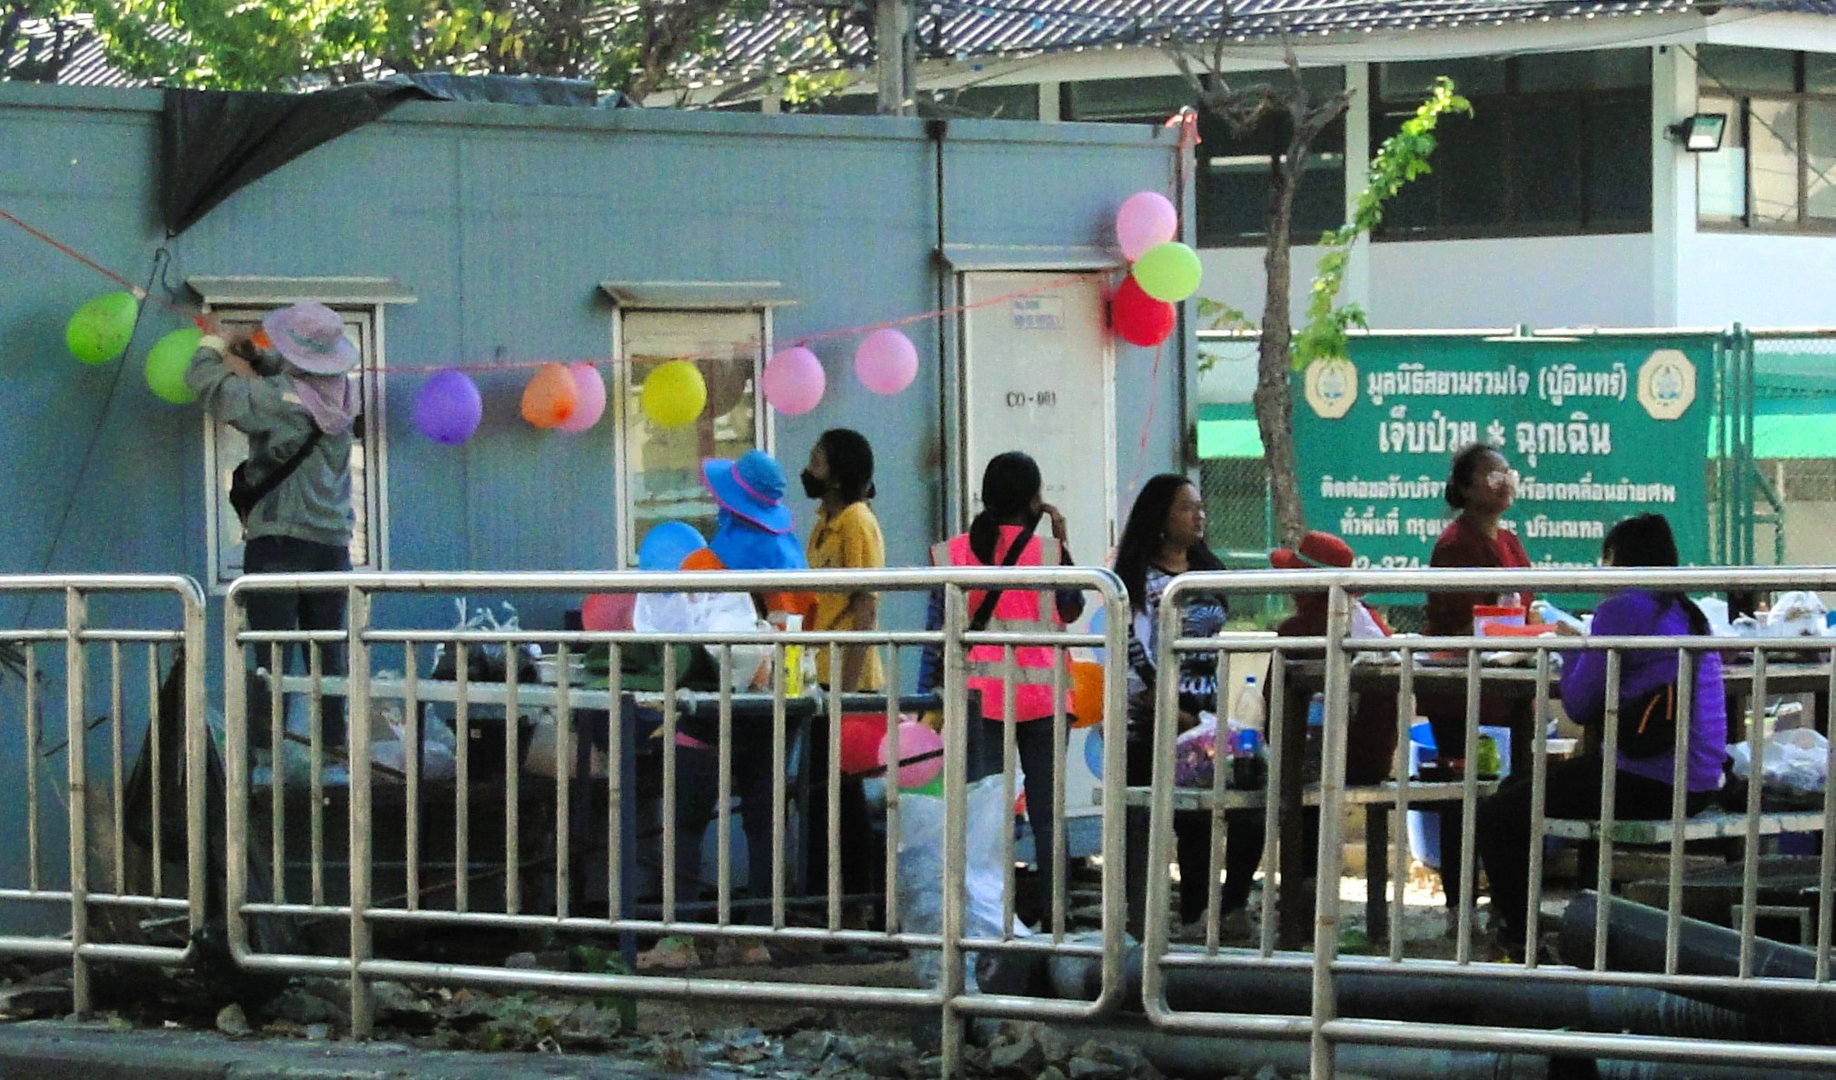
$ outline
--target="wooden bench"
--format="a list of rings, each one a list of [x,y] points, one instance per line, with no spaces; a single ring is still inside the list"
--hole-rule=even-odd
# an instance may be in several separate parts
[[[1743,839],[1748,836],[1747,814],[1724,811],[1708,811],[1686,819],[1683,824],[1683,839],[1687,841],[1730,838]],[[1614,844],[1654,846],[1671,844],[1675,834],[1672,820],[1667,818],[1658,820],[1616,820],[1610,835]],[[1824,827],[1824,814],[1815,810],[1761,812],[1759,823],[1758,836],[1771,836],[1789,832],[1821,832]],[[1596,843],[1600,841],[1600,822],[1595,820],[1569,819],[1546,819],[1545,835]]]

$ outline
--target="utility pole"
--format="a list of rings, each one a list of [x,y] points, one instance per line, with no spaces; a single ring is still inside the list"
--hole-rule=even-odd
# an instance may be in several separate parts
[[[915,111],[914,103],[915,91],[913,68],[914,52],[914,24],[911,0],[875,0],[875,45],[877,54],[878,112],[885,115],[912,115]]]

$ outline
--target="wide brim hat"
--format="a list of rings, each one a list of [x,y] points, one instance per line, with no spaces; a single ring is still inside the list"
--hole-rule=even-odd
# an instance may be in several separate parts
[[[262,326],[274,350],[300,370],[317,375],[340,375],[350,370],[359,360],[358,348],[345,337],[342,317],[325,305],[314,302],[300,302],[268,313],[262,320]]]
[[[1305,534],[1295,549],[1282,548],[1271,552],[1270,563],[1274,568],[1288,570],[1321,569],[1350,569],[1354,561],[1353,552],[1343,539],[1328,533],[1313,531]]]
[[[750,451],[736,461],[715,458],[703,460],[702,471],[704,482],[718,504],[726,510],[768,532],[776,534],[788,533],[792,527],[792,511],[782,502],[785,485],[784,474],[776,461],[762,451]]]

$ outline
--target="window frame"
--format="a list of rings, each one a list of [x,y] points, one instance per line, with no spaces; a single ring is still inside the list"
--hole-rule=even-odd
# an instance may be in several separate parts
[[[616,507],[616,570],[635,569],[638,540],[632,501],[632,466],[628,444],[631,433],[630,399],[630,365],[627,349],[626,317],[635,314],[706,315],[742,315],[755,319],[759,334],[752,375],[754,409],[753,428],[754,446],[774,454],[776,415],[764,399],[760,386],[764,367],[773,350],[775,305],[780,302],[769,299],[701,303],[663,298],[652,300],[631,298],[609,284],[602,286],[615,301],[611,321],[612,376],[607,387],[614,418],[614,495]]]
[[[387,406],[383,391],[386,365],[384,302],[378,300],[361,302],[318,300],[337,312],[348,326],[356,326],[360,354],[357,379],[362,397],[363,500],[361,508],[366,560],[360,564],[353,560],[353,568],[381,572],[389,569]],[[228,502],[227,469],[233,468],[219,442],[226,424],[203,411],[200,422],[202,426],[207,556],[212,593],[221,594],[244,573],[239,562],[233,569],[228,560],[231,548],[241,549],[242,542],[227,546],[223,540],[233,514]],[[252,298],[203,303],[202,310],[230,323],[253,324],[276,306],[276,302],[257,302]]]
[[[1820,92],[1806,91],[1808,54],[1802,50],[1764,50],[1790,55],[1794,90],[1752,90],[1720,83],[1706,67],[1698,66],[1696,97],[1699,110],[1703,99],[1731,101],[1734,114],[1730,119],[1738,133],[1744,157],[1741,168],[1742,210],[1737,219],[1715,214],[1705,219],[1701,199],[1700,171],[1702,160],[1712,155],[1695,154],[1697,173],[1696,226],[1699,231],[1714,233],[1748,233],[1770,235],[1836,235],[1836,217],[1814,219],[1810,214],[1810,106],[1821,105],[1836,111],[1836,91]],[[1792,135],[1796,169],[1796,220],[1786,223],[1756,220],[1753,175],[1753,105],[1755,101],[1787,104],[1795,111]],[[1715,153],[1729,152],[1726,146]]]
[[[1511,57],[1498,61],[1504,65],[1503,92],[1471,97],[1475,111],[1470,123],[1495,122],[1502,134],[1499,149],[1502,220],[1492,224],[1445,224],[1439,200],[1442,189],[1436,171],[1427,174],[1437,198],[1435,225],[1399,231],[1387,220],[1372,233],[1374,242],[1391,243],[1426,241],[1649,234],[1653,229],[1654,178],[1647,172],[1641,219],[1594,219],[1594,184],[1607,173],[1594,153],[1594,106],[1640,104],[1648,122],[1654,106],[1654,86],[1650,80],[1639,86],[1523,91],[1520,58]],[[1580,128],[1572,136],[1578,154],[1579,212],[1576,222],[1517,221],[1517,176],[1511,166],[1517,147],[1518,114],[1540,107],[1570,108],[1579,107]],[[1370,64],[1366,96],[1371,112],[1370,152],[1374,155],[1390,132],[1386,118],[1412,113],[1420,99],[1389,100],[1382,96],[1383,63]]]

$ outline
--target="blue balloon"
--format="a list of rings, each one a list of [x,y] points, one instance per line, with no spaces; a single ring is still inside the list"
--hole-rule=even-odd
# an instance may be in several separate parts
[[[1101,780],[1103,773],[1104,740],[1101,729],[1092,727],[1089,731],[1085,743],[1084,753],[1087,766],[1096,779]]]
[[[669,521],[655,526],[646,533],[638,550],[638,569],[650,571],[677,571],[689,554],[707,546],[705,540],[694,527],[679,521]]]
[[[1100,635],[1105,632],[1106,622],[1106,609],[1099,606],[1092,615],[1089,625],[1089,633]],[[1097,646],[1092,649],[1093,659],[1100,663],[1106,659],[1106,649],[1102,646]]]

